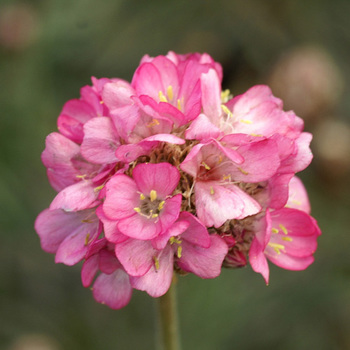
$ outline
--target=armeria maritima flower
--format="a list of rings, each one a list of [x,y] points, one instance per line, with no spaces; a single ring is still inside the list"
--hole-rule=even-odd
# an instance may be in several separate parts
[[[282,101],[273,95],[268,87],[263,85],[255,86],[241,95],[233,97],[228,90],[221,91],[222,67],[207,54],[178,55],[171,51],[165,56],[143,57],[130,83],[120,79],[92,78],[92,85],[81,88],[81,97],[66,102],[58,119],[58,131],[48,135],[42,158],[51,184],[58,193],[49,208],[40,213],[35,223],[35,227],[45,251],[56,254],[56,262],[73,265],[83,260],[82,281],[85,287],[93,285],[93,294],[96,300],[118,310],[129,302],[133,289],[143,290],[153,297],[159,297],[167,292],[174,273],[192,273],[202,278],[216,278],[223,267],[240,267],[250,263],[254,271],[261,273],[268,284],[269,278],[268,260],[285,269],[302,270],[312,263],[320,231],[314,218],[310,217],[310,207],[306,192],[300,180],[293,175],[309,166],[312,158],[310,148],[311,134],[303,132],[303,121],[291,111],[284,111]]]

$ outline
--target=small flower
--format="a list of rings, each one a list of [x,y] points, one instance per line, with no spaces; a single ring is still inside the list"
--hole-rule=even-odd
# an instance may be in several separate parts
[[[138,164],[132,171],[133,179],[123,174],[115,175],[111,178],[106,186],[106,197],[103,207],[104,214],[111,220],[118,220],[117,226],[120,232],[129,237],[146,240],[151,239],[165,232],[177,219],[180,211],[181,201],[181,194],[171,196],[179,182],[180,174],[176,168],[167,163],[151,164],[143,163],[145,164]]]

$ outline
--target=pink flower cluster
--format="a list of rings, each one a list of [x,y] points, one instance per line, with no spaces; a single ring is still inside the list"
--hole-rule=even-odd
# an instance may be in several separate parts
[[[49,208],[40,213],[34,225],[44,250],[55,255],[55,262],[73,266],[82,260],[82,282],[85,287],[92,285],[94,299],[115,309],[125,306],[130,300],[133,289],[143,290],[153,297],[158,297],[166,293],[172,281],[174,271],[182,274],[192,273],[202,278],[216,278],[223,267],[238,267],[246,265],[248,260],[254,271],[261,273],[267,284],[269,279],[268,260],[285,269],[302,270],[312,263],[320,231],[315,220],[309,215],[310,207],[305,189],[295,174],[308,166],[313,156],[309,148],[311,135],[303,131],[303,121],[291,111],[283,112],[281,100],[273,96],[269,88],[262,85],[253,87],[243,94],[233,97],[228,90],[221,91],[222,67],[206,54],[180,55],[170,52],[165,56],[143,57],[130,83],[120,79],[92,78],[92,85],[81,88],[81,97],[67,102],[58,118],[58,132],[50,133],[42,157],[51,184],[58,193]]]

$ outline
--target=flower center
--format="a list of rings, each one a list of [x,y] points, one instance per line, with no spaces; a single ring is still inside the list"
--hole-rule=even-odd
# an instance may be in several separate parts
[[[136,212],[143,216],[147,217],[148,219],[153,218],[157,218],[159,215],[164,206],[165,202],[165,201],[158,198],[157,197],[157,193],[155,190],[151,190],[149,196],[145,196],[142,192],[140,195],[140,206],[133,209],[136,211]]]

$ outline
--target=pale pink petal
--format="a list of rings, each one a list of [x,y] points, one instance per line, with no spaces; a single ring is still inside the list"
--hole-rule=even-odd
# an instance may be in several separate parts
[[[140,290],[146,291],[150,296],[155,297],[159,297],[165,294],[168,290],[170,286],[172,281],[173,271],[173,259],[174,261],[173,253],[169,245],[165,249],[160,252],[158,256],[156,261],[150,269],[145,275],[138,277],[131,277],[131,283],[134,288]]]
[[[154,249],[149,241],[143,241],[135,239],[129,239],[122,243],[116,244],[115,251],[117,257],[127,273],[132,276],[141,276],[148,272],[148,271],[154,263],[153,257],[157,255],[158,252]]]
[[[58,133],[50,133],[46,139],[46,147],[42,154],[41,158],[43,163],[47,169],[47,173],[50,183],[55,190],[59,191],[66,187],[80,180],[77,178],[78,172],[72,164],[71,159],[79,154],[80,150],[78,145],[64,136]]]
[[[203,108],[203,112],[214,125],[217,126],[219,125],[219,119],[222,115],[221,100],[221,86],[219,78],[215,70],[211,68],[208,72],[201,75],[202,104]]]
[[[206,182],[197,182],[195,186],[196,206],[198,218],[208,227],[212,226],[219,227],[227,220],[231,220],[237,218],[241,219],[247,216],[257,214],[261,209],[260,205],[253,199],[243,191],[234,185],[220,185],[216,182],[212,181]]]
[[[180,268],[186,271],[191,272],[202,278],[214,278],[220,276],[222,263],[228,251],[228,246],[222,238],[216,235],[211,235],[210,238],[211,243],[209,248],[205,248],[195,245],[184,240],[182,243],[182,248],[181,257],[178,256],[177,263]]]
[[[135,182],[129,177],[125,175],[121,174],[117,174],[112,177],[106,185],[106,198],[103,204],[103,209],[104,213],[109,219],[116,220],[124,218],[135,214],[134,208],[138,206],[139,200],[139,196]]]
[[[132,293],[132,288],[130,284],[129,277],[123,270],[118,269],[111,274],[100,274],[97,278],[93,286],[93,295],[96,301],[100,303],[105,304],[113,309],[119,309],[127,305],[131,299]]]
[[[58,248],[65,238],[76,232],[84,232],[86,236],[91,232],[95,232],[98,227],[98,221],[96,216],[90,211],[85,211],[68,213],[61,210],[52,210],[46,209],[40,213],[36,219],[34,227],[40,238],[42,249],[50,253],[56,253]]]
[[[207,116],[203,114],[199,114],[199,116],[195,119],[194,119],[185,133],[185,138],[188,139],[203,140],[207,140],[211,138],[213,138],[217,139],[222,133],[222,131],[211,122]]]
[[[311,208],[307,192],[302,182],[298,177],[294,176],[291,180],[289,184],[289,196],[288,201],[286,205],[286,207],[293,208],[304,211],[308,214],[310,214],[311,210]]]
[[[102,164],[117,162],[118,160],[116,156],[115,157],[115,152],[120,143],[119,142],[119,138],[110,118],[106,117],[100,117],[98,118],[94,118],[88,122],[84,126],[84,132],[85,136],[81,145],[81,153],[85,159],[93,163]]]
[[[289,255],[285,254],[281,254],[279,255],[275,253],[271,256],[269,255],[267,256],[270,261],[276,265],[282,268],[290,270],[298,271],[306,269],[306,268],[314,262],[314,258],[313,256],[301,257],[296,257]]]
[[[62,209],[68,212],[73,211],[77,211],[86,209],[91,208],[99,204],[98,197],[99,192],[96,188],[91,180],[82,180],[82,181],[67,187],[58,193],[52,202],[50,206],[50,210],[57,209]]]

